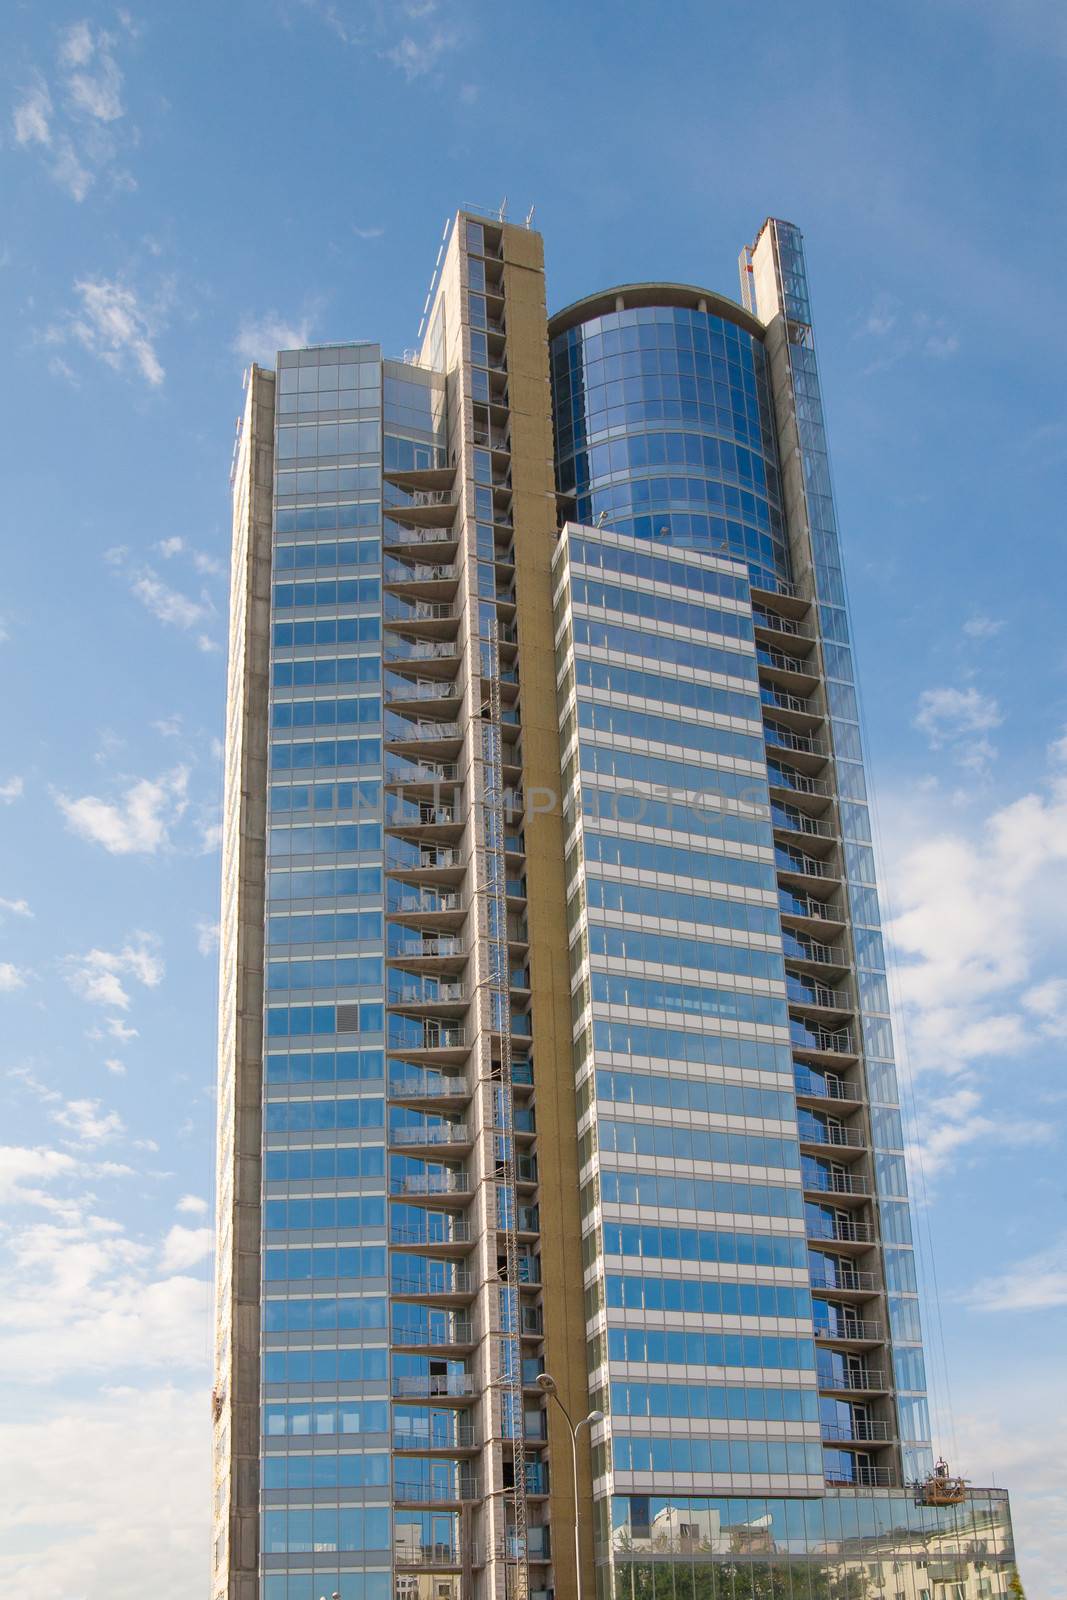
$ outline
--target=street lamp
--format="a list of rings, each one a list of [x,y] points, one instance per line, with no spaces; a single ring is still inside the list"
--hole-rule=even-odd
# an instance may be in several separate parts
[[[591,1427],[604,1419],[604,1412],[595,1409],[575,1424],[563,1403],[555,1379],[547,1373],[541,1373],[537,1379],[538,1387],[556,1402],[566,1421],[569,1431],[572,1450],[576,1573],[576,1600],[582,1600],[582,1576],[579,1528],[579,1500],[577,1438],[579,1431],[584,1427]]]

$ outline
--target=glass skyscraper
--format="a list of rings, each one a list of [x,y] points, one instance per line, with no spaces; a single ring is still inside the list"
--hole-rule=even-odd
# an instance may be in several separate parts
[[[911,1226],[848,620],[800,233],[770,220],[741,258],[743,302],[671,282],[615,287],[547,316],[541,238],[529,229],[463,211],[442,246],[416,353],[394,362],[369,342],[279,352],[275,370],[251,368],[235,460],[220,1008],[214,1600],[573,1600],[580,1575],[601,1600],[970,1600],[1007,1594],[1014,1561],[1006,1494],[934,1480]]]

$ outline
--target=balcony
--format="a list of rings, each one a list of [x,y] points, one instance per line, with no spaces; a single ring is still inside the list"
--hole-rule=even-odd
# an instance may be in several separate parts
[[[855,1419],[849,1424],[837,1424],[821,1422],[821,1434],[823,1439],[846,1444],[851,1443],[888,1442],[892,1436],[887,1422],[883,1420],[861,1419]]]
[[[850,964],[849,959],[843,947],[824,943],[810,938],[802,938],[791,930],[785,929],[783,933],[783,952],[787,961],[802,962],[815,965],[824,965],[846,970]]]
[[[809,1218],[806,1229],[806,1237],[810,1242],[830,1241],[843,1245],[859,1245],[867,1248],[875,1242],[875,1231],[872,1224],[845,1218],[828,1218],[817,1220]]]
[[[433,584],[456,581],[459,576],[459,569],[454,562],[411,562],[388,559],[384,567],[383,581],[386,586],[404,584]]]
[[[795,893],[780,886],[778,896],[779,908],[782,916],[793,920],[823,925],[826,930],[832,927],[843,929],[845,925],[844,916],[832,899],[822,901],[810,895]],[[827,886],[836,888],[836,884]]]
[[[782,877],[827,880],[836,880],[840,878],[840,871],[835,863],[827,859],[812,856],[802,851],[776,843],[774,852],[776,872]]]
[[[800,1144],[841,1147],[847,1147],[858,1150],[866,1149],[866,1139],[862,1129],[856,1127],[833,1123],[813,1125],[802,1120],[798,1128],[798,1136]]]
[[[463,691],[455,679],[437,678],[423,679],[413,678],[385,684],[385,703],[388,708],[401,703],[420,703],[429,701],[437,704],[459,701]]]
[[[467,1009],[470,999],[466,985],[460,982],[449,982],[433,977],[426,977],[420,982],[400,982],[392,981],[388,984],[386,999],[389,1007],[410,1011],[431,1011],[445,1015],[457,1016]],[[394,980],[400,976],[394,969],[388,976]]]
[[[464,1545],[462,1549],[457,1545],[441,1544],[416,1548],[406,1547],[398,1543],[394,1547],[393,1565],[400,1571],[420,1571],[460,1569],[468,1564],[475,1567],[483,1565],[484,1560],[477,1546]]]
[[[847,1028],[833,1030],[815,1025],[807,1024],[796,1018],[790,1018],[790,1038],[793,1049],[814,1054],[855,1056],[857,1052],[851,1030]]]
[[[389,1189],[391,1194],[404,1197],[418,1197],[467,1196],[472,1192],[470,1175],[465,1172],[444,1171],[402,1175],[390,1178]]]
[[[799,835],[806,838],[814,837],[832,840],[836,837],[832,825],[827,821],[790,807],[772,803],[771,812],[772,827],[775,831]]]
[[[393,1503],[412,1506],[466,1503],[478,1500],[480,1496],[478,1480],[471,1476],[465,1476],[450,1485],[439,1480],[396,1478],[394,1484]]]
[[[859,1174],[808,1168],[802,1175],[802,1185],[805,1191],[822,1194],[830,1194],[848,1197],[866,1197],[871,1193],[868,1179]]]
[[[470,1224],[461,1217],[437,1212],[428,1214],[442,1223],[441,1227],[411,1225],[391,1223],[389,1241],[390,1245],[396,1248],[413,1248],[439,1250],[465,1250],[471,1241],[472,1233]]]
[[[858,1082],[829,1073],[820,1074],[798,1067],[794,1072],[794,1085],[796,1094],[801,1098],[851,1102],[857,1104],[862,1102],[862,1092]]]
[[[756,630],[763,630],[794,639],[814,642],[816,635],[814,628],[809,624],[794,617],[789,617],[758,605],[753,605],[753,622]]]
[[[386,669],[395,664],[415,662],[458,662],[460,651],[458,643],[452,640],[423,640],[402,642],[389,639],[385,643],[385,663]]]
[[[466,943],[461,937],[454,935],[431,935],[418,940],[407,940],[402,943],[390,944],[387,950],[387,960],[397,962],[463,958],[466,954]]]
[[[391,1129],[388,1134],[388,1143],[395,1148],[457,1146],[469,1144],[472,1136],[467,1125],[459,1123],[444,1123],[422,1127],[404,1127]]]
[[[476,1447],[473,1420],[463,1414],[451,1411],[452,1427],[439,1426],[425,1432],[419,1431],[394,1430],[392,1438],[394,1450],[411,1453],[424,1452],[467,1450]]]
[[[430,1078],[415,1076],[390,1078],[388,1092],[390,1099],[401,1101],[467,1101],[470,1097],[470,1087],[465,1077],[457,1075],[443,1075]]]
[[[394,522],[421,529],[446,529],[451,527],[461,497],[452,489],[416,489],[405,495],[399,491],[388,493],[382,507],[383,516]],[[392,541],[392,534],[387,534],[386,541]]]
[[[845,1294],[853,1293],[867,1296],[880,1292],[877,1277],[873,1272],[841,1269],[835,1274],[820,1273],[814,1270],[809,1270],[809,1281],[812,1289],[816,1291]]]
[[[820,1391],[853,1393],[858,1392],[881,1393],[887,1390],[884,1372],[880,1369],[872,1369],[865,1367],[855,1367],[844,1371],[835,1372],[817,1369],[817,1384]]]
[[[816,982],[806,983],[798,977],[787,972],[786,982],[788,1003],[793,1006],[852,1014],[855,1008],[850,997],[845,991],[834,989]]]
[[[390,1285],[390,1294],[394,1297],[427,1298],[437,1300],[457,1297],[470,1298],[474,1291],[474,1281],[471,1273],[466,1269],[456,1268],[447,1275],[431,1276],[419,1273],[394,1273]]]
[[[392,1395],[398,1399],[462,1399],[475,1396],[474,1376],[470,1373],[443,1375],[439,1374],[408,1377],[394,1375],[392,1382]]]
[[[807,734],[803,734],[769,721],[764,722],[765,741],[768,747],[789,752],[795,765],[806,774],[817,773],[825,764],[831,752],[824,741]]]
[[[383,531],[383,544],[386,551],[391,547],[417,548],[426,547],[438,547],[442,552],[446,549],[453,549],[458,540],[458,530],[452,527],[432,527],[413,525],[406,526],[401,525],[387,526]],[[400,515],[400,508],[394,508],[394,515]]]
[[[757,662],[761,672],[772,682],[783,682],[783,687],[797,691],[802,695],[809,694],[819,682],[819,673],[817,664],[813,658],[809,660],[790,655],[770,645],[757,640]]]
[[[892,1468],[870,1466],[863,1464],[857,1464],[850,1473],[839,1471],[828,1471],[825,1476],[827,1486],[893,1487],[895,1479]]]
[[[420,1350],[431,1349],[435,1352],[448,1349],[468,1349],[475,1344],[473,1325],[469,1320],[446,1317],[442,1319],[436,1318],[430,1323],[410,1326],[394,1325],[390,1337],[390,1343],[394,1348],[402,1350]]]
[[[883,1325],[879,1322],[845,1317],[832,1324],[815,1321],[814,1326],[815,1337],[822,1340],[846,1343],[881,1343],[885,1335]]]

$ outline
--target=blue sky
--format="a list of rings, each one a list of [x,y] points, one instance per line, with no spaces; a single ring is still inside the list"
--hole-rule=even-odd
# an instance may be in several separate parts
[[[1066,340],[1057,289],[1064,256],[1066,15],[1050,0],[847,3],[495,4],[446,0],[242,0],[113,8],[8,3],[0,29],[0,310],[6,371],[0,395],[6,562],[0,612],[5,698],[0,756],[0,1273],[2,1588],[72,1600],[177,1600],[207,1589],[210,1200],[212,1195],[216,888],[231,446],[246,362],[303,340],[373,337],[397,355],[412,343],[445,218],[461,203],[531,208],[547,242],[550,306],[618,281],[667,276],[736,293],[736,254],[768,213],[794,220],[806,236],[898,966],[897,981],[922,1135],[912,1177],[941,1292],[927,1327],[943,1422],[939,1441],[972,1480],[1010,1485],[1030,1597],[1067,1597],[1063,1359],[1067,1272],[1064,1045],[1067,1038],[1067,655],[1063,629]]]

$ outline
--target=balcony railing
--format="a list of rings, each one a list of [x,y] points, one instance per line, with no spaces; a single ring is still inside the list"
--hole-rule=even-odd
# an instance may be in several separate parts
[[[390,662],[403,662],[457,659],[459,654],[459,645],[452,641],[425,641],[402,643],[391,640],[385,644],[385,665],[387,670]]]
[[[801,1143],[831,1146],[844,1146],[854,1148],[864,1148],[866,1140],[861,1129],[837,1124],[813,1125],[801,1121],[798,1127],[798,1138]]]
[[[480,1498],[478,1480],[472,1477],[466,1477],[452,1485],[443,1484],[438,1480],[419,1480],[396,1478],[394,1485],[394,1500],[403,1503],[449,1503],[474,1501]]]
[[[391,1344],[400,1347],[439,1347],[469,1345],[474,1342],[473,1325],[469,1320],[451,1321],[442,1326],[438,1322],[431,1326],[394,1326],[391,1335]]]
[[[790,656],[780,651],[758,644],[756,654],[758,663],[777,670],[785,671],[811,678],[819,676],[812,662]]]
[[[386,566],[383,576],[385,583],[410,582],[424,582],[453,579],[458,575],[455,563],[412,563],[389,561]]]
[[[874,1273],[866,1271],[850,1271],[839,1270],[836,1275],[829,1275],[812,1271],[808,1277],[813,1290],[837,1292],[875,1293],[878,1288],[878,1281]]]
[[[473,1423],[464,1417],[457,1417],[455,1424],[450,1428],[417,1433],[393,1429],[393,1449],[408,1451],[464,1449],[473,1448],[475,1441]]]
[[[816,1338],[844,1341],[851,1340],[876,1342],[882,1340],[884,1333],[882,1324],[875,1321],[845,1318],[833,1323],[829,1323],[818,1320],[814,1321],[814,1330]]]
[[[775,845],[775,867],[780,872],[790,873],[819,878],[835,878],[840,875],[832,863],[819,858],[812,857],[800,851],[786,848],[780,845]]]
[[[787,890],[779,889],[779,909],[786,915],[839,923],[843,921],[843,915],[829,902],[821,901],[811,896],[799,895]]]
[[[877,1392],[886,1389],[884,1372],[880,1369],[855,1368],[836,1373],[817,1369],[817,1384],[820,1389],[838,1391],[860,1391]]]
[[[390,1080],[388,1092],[390,1097],[398,1099],[412,1099],[469,1098],[470,1090],[466,1078],[461,1076],[450,1076],[432,1080],[414,1077]]]
[[[787,960],[792,959],[843,967],[849,964],[848,958],[842,947],[825,944],[812,939],[802,939],[790,930],[785,930],[783,936],[783,951]]]
[[[466,1004],[468,997],[466,987],[461,983],[447,983],[435,978],[428,978],[425,983],[418,984],[390,985],[387,991],[387,1003],[391,1006],[422,1006]]]
[[[428,1249],[441,1248],[469,1243],[471,1238],[471,1225],[460,1217],[447,1219],[449,1224],[445,1231],[412,1225],[393,1224],[390,1229],[390,1244],[400,1246],[415,1246]]]
[[[865,1196],[870,1193],[869,1184],[865,1177],[851,1173],[844,1173],[807,1169],[802,1176],[803,1189],[814,1192],[860,1196]]]
[[[391,1280],[390,1292],[395,1295],[420,1296],[430,1298],[455,1294],[467,1294],[473,1290],[473,1279],[469,1270],[457,1268],[445,1277],[428,1277],[422,1274],[395,1274]]]
[[[414,545],[432,543],[454,542],[458,537],[457,530],[445,527],[433,528],[394,526],[385,530],[382,542],[386,545],[395,544]],[[394,514],[404,508],[392,508]]]
[[[385,742],[390,743],[454,740],[462,737],[463,725],[455,721],[426,719],[417,721],[400,717],[393,713],[387,720],[384,733]]]
[[[392,1177],[390,1181],[390,1192],[400,1195],[431,1196],[435,1195],[466,1194],[471,1193],[471,1180],[469,1174],[462,1172],[412,1174]]]
[[[393,701],[430,700],[434,701],[460,697],[462,690],[455,680],[446,678],[439,679],[415,679],[385,686],[385,701],[387,705]]]
[[[858,1463],[850,1473],[842,1471],[828,1471],[825,1476],[825,1482],[830,1486],[892,1487],[894,1483],[894,1475],[891,1468],[867,1466]]]
[[[808,624],[766,609],[760,606],[753,606],[753,620],[756,626],[768,629],[800,639],[814,640],[816,636],[813,628]]]
[[[470,1136],[468,1127],[464,1124],[444,1124],[446,1125],[421,1128],[404,1127],[391,1130],[389,1134],[389,1142],[395,1146],[415,1145],[458,1144],[465,1143]]]
[[[789,831],[815,837],[828,838],[835,837],[831,824],[823,819],[810,816],[806,813],[772,804],[771,813],[772,827],[784,831]]]
[[[830,1074],[815,1074],[802,1069],[796,1069],[794,1073],[795,1093],[812,1098],[821,1098],[843,1100],[858,1100],[862,1098],[859,1085],[850,1080]]]
[[[465,941],[458,936],[442,935],[391,946],[387,951],[387,959],[399,961],[459,957],[465,953]]]
[[[814,777],[796,770],[783,768],[771,762],[768,767],[769,786],[788,789],[796,793],[828,798],[833,798],[833,788],[826,780]]]
[[[812,1241],[826,1240],[845,1243],[872,1244],[876,1238],[873,1225],[865,1222],[842,1218],[834,1219],[809,1219],[806,1230],[806,1237]]]
[[[473,1373],[441,1374],[404,1377],[394,1374],[392,1388],[393,1397],[401,1399],[444,1398],[464,1398],[475,1394]]]
[[[764,722],[766,744],[800,753],[823,757],[829,756],[829,749],[823,742],[809,735],[800,734],[770,722]]]
[[[836,1030],[807,1025],[795,1018],[790,1018],[791,1043],[797,1048],[827,1053],[846,1054],[855,1054],[854,1042],[851,1030],[847,1028]]]
[[[888,1441],[891,1437],[888,1424],[885,1420],[863,1419],[855,1419],[849,1424],[836,1424],[823,1422],[821,1426],[822,1437],[829,1440],[855,1442]]]
[[[815,1006],[828,1009],[853,1011],[854,1007],[850,998],[846,992],[815,983],[806,983],[801,979],[791,974],[787,974],[787,998],[790,1003],[803,1006]]]

